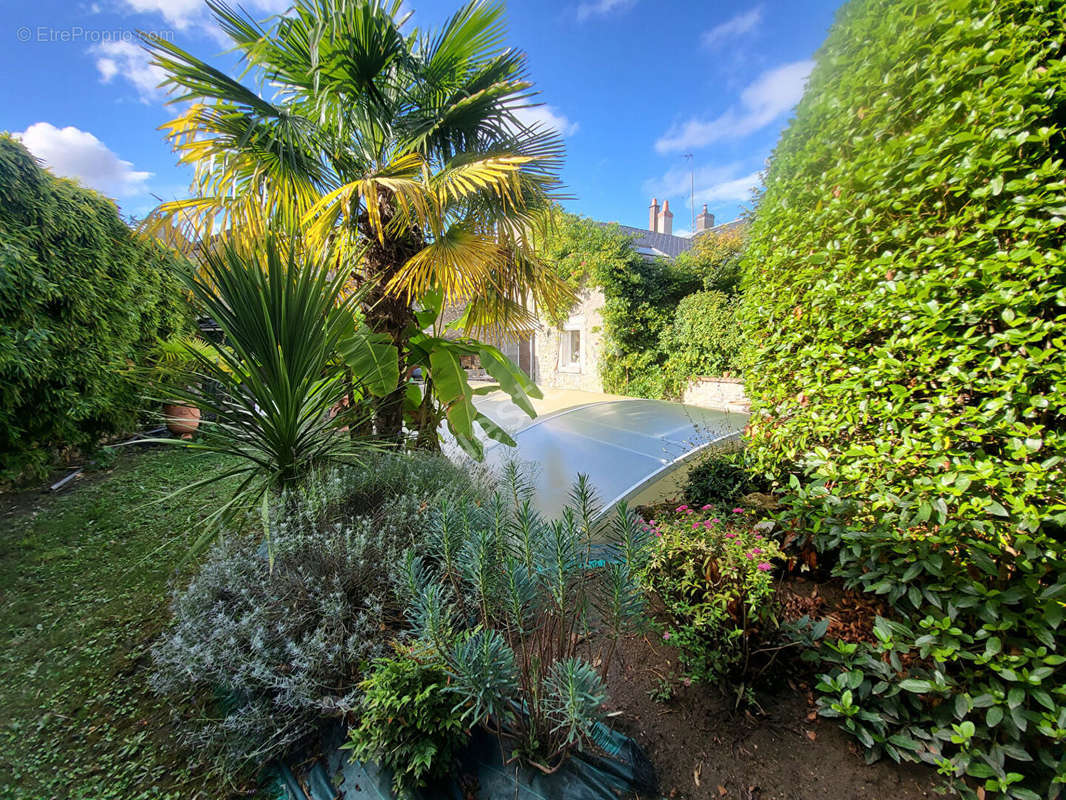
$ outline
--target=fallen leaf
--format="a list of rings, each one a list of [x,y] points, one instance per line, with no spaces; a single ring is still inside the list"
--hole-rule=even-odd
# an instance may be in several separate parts
[[[698,762],[693,772],[693,777],[696,788],[701,785],[700,780],[700,776],[702,768],[702,762]]]
[[[805,733],[808,739],[812,741],[816,740],[816,734],[814,731],[808,730]]]
[[[719,795],[723,797],[727,795],[727,791],[723,785],[718,785],[717,787]]]

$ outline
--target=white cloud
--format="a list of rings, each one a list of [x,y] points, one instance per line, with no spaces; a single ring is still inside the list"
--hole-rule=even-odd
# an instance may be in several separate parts
[[[701,42],[705,47],[713,48],[730,38],[740,36],[754,30],[762,20],[763,11],[761,5],[753,8],[749,11],[739,14],[703,33],[701,37]]]
[[[761,174],[757,172],[738,176],[742,165],[734,163],[722,166],[705,166],[697,168],[692,176],[687,168],[676,167],[657,178],[645,181],[643,185],[644,193],[650,196],[678,198],[684,201],[679,207],[688,207],[691,183],[695,184],[695,199],[697,210],[702,203],[710,205],[745,201],[751,198],[752,189],[761,184]]]
[[[808,78],[814,61],[805,60],[788,64],[763,73],[758,79],[743,90],[740,97],[740,109],[734,106],[718,117],[709,120],[691,119],[680,125],[674,125],[654,145],[659,153],[677,152],[703,147],[719,140],[741,138],[764,127],[778,117],[792,109],[802,96]]]
[[[719,182],[697,188],[695,194],[695,201],[698,206],[705,203],[709,205],[731,202],[739,202],[751,200],[753,190],[760,186],[762,182],[761,172],[755,172],[738,178]]]
[[[579,4],[577,8],[577,20],[584,21],[595,16],[607,16],[613,13],[620,13],[625,11],[632,7],[638,0],[589,0]]]
[[[193,21],[198,21],[203,17],[205,6],[204,0],[123,0],[125,7],[129,10],[136,13],[157,13],[163,16],[166,22],[180,29],[187,28]]]
[[[127,13],[160,14],[167,23],[180,31],[194,25],[223,43],[229,43],[216,24],[204,0],[120,0]],[[247,0],[239,4],[240,8],[251,13],[253,17],[265,16],[284,12],[288,10],[292,4],[291,0]]]
[[[571,121],[555,107],[550,105],[541,105],[537,106],[517,108],[514,112],[519,121],[528,127],[537,124],[554,129],[563,137],[571,136],[579,130],[579,123]]]
[[[90,52],[96,56],[96,65],[103,83],[109,83],[115,76],[121,76],[130,82],[137,90],[142,102],[148,102],[163,96],[163,91],[158,87],[165,75],[162,69],[150,63],[151,55],[141,46],[133,42],[120,40],[104,42],[91,48]]]
[[[92,134],[72,126],[60,129],[46,122],[37,122],[15,136],[56,175],[77,179],[87,186],[113,197],[129,197],[146,192],[146,182],[154,173],[134,170],[131,162],[122,160],[103,143]]]

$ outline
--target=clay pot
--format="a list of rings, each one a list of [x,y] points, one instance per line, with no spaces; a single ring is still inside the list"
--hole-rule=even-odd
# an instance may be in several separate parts
[[[174,405],[169,404],[162,407],[166,426],[170,433],[183,439],[191,439],[193,434],[198,428],[202,412],[196,407],[178,404]]]

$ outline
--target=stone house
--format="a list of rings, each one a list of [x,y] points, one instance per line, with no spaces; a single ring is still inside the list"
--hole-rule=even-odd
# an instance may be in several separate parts
[[[602,314],[605,299],[601,289],[586,286],[579,294],[578,301],[567,320],[557,326],[542,318],[535,334],[513,342],[508,353],[542,388],[559,388],[603,392],[599,369],[603,343]],[[672,235],[672,213],[667,199],[660,207],[657,199],[653,199],[649,207],[649,222],[647,230],[620,225],[622,231],[635,237],[634,246],[639,254],[649,260],[664,258],[672,259],[691,248],[696,237],[705,231],[725,232],[740,223],[736,221],[715,226],[714,216],[707,211],[706,204],[696,219],[696,228],[692,238]]]

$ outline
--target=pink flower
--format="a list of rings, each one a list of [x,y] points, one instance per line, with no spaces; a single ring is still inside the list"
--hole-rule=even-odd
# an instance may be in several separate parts
[[[749,552],[745,554],[748,559],[754,559],[754,554],[751,552]]]
[[[762,562],[757,565],[757,569],[761,571],[770,571],[772,568],[771,564],[766,562]]]
[[[716,517],[711,520],[712,522],[717,523],[721,520],[720,519]]]
[[[670,632],[664,632],[662,636],[663,640],[669,640],[671,636]]]
[[[700,524],[699,522],[693,522],[692,525],[692,529],[695,530],[699,528]]]
[[[760,534],[756,534],[754,538],[757,540],[762,540],[763,538],[764,537]]]
[[[757,548],[753,548],[752,552],[756,554],[760,554],[763,552],[761,548],[755,547]]]
[[[712,523],[710,520],[706,520],[703,524],[705,528],[709,529],[712,527]]]
[[[729,532],[725,534],[726,538],[728,538],[732,539],[737,537],[737,534],[734,532]]]
[[[685,511],[685,514],[690,515],[694,514],[694,510],[690,509],[689,509]]]
[[[704,511],[708,510],[712,508],[711,504],[706,504],[701,507],[701,510],[705,510]]]
[[[735,513],[745,513],[745,509],[740,507],[737,507],[732,510],[734,514]]]
[[[651,526],[655,526],[657,524],[655,520],[650,520],[649,523]]]
[[[676,508],[675,511],[679,513],[686,511],[689,507],[686,505],[681,505]]]

